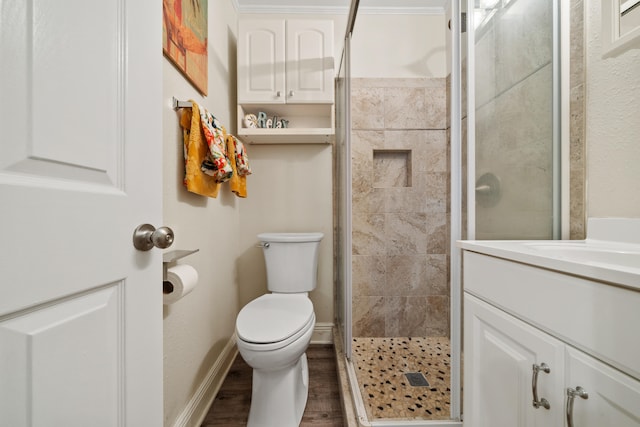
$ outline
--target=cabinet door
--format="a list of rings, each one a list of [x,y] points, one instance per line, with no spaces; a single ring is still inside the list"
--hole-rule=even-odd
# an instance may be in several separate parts
[[[564,377],[564,344],[552,337],[470,295],[465,293],[464,319],[464,410],[465,424],[474,427],[561,427],[563,423],[562,393]],[[549,410],[543,407],[533,408],[533,365],[545,363],[551,368],[549,373],[539,372],[536,385],[539,400],[545,398],[550,404]]]
[[[287,20],[287,41],[286,45],[287,53],[286,71],[287,89],[286,97],[288,103],[300,103],[313,102],[332,103],[334,98],[334,85],[333,81],[334,73],[333,42],[333,22],[328,20]]]
[[[612,368],[573,348],[568,348],[566,357],[567,363],[567,386],[575,390],[578,386],[582,387],[589,397],[585,399],[575,396],[573,404],[573,427],[640,427],[640,382]]]
[[[238,68],[238,103],[285,103],[285,22],[281,20],[241,20],[239,23],[238,54],[237,64]]]

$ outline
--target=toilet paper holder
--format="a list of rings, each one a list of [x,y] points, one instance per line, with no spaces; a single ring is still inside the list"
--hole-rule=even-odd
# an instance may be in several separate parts
[[[180,259],[190,255],[199,251],[199,249],[195,249],[193,250],[174,250],[167,252],[163,253],[163,282],[167,280],[167,272],[169,264],[173,263]]]

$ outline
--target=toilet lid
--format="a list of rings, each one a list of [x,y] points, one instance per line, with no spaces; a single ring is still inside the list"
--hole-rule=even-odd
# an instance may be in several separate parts
[[[267,294],[252,301],[243,308],[238,315],[236,323],[236,330],[239,338],[246,342],[257,343],[273,343],[285,340],[304,328],[313,317],[313,306],[307,295]]]

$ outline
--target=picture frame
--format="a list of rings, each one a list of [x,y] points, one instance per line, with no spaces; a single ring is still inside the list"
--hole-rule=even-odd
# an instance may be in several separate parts
[[[199,92],[204,95],[208,95],[208,0],[163,0],[163,53]]]

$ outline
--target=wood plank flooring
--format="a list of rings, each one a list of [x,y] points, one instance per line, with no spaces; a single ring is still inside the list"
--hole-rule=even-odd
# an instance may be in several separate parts
[[[344,423],[340,399],[338,378],[334,350],[332,345],[311,345],[307,351],[310,381],[309,396],[300,427],[344,427]],[[251,398],[251,392],[252,370],[238,354],[201,427],[223,426],[228,427],[245,427],[247,422]]]

